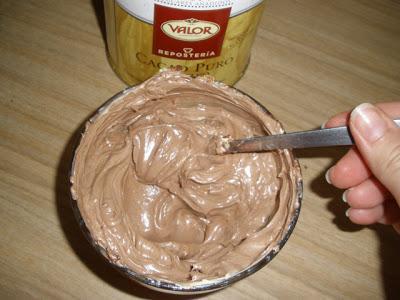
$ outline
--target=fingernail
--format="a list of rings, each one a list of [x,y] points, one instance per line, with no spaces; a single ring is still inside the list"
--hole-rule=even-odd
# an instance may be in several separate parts
[[[332,168],[333,167],[329,168],[325,174],[325,178],[328,184],[332,184],[330,176],[330,173]]]
[[[321,125],[321,129],[325,129],[325,128],[327,121],[326,121]]]
[[[342,195],[342,200],[343,202],[347,203],[347,196],[348,190],[346,190]]]
[[[349,215],[351,208],[350,208],[348,209],[347,209],[345,213],[346,217],[349,217]]]
[[[382,137],[387,129],[387,124],[384,120],[379,113],[378,109],[374,106],[368,103],[365,103],[358,106],[352,111],[351,115],[351,119],[352,125],[356,128],[358,132],[367,142],[372,143]]]

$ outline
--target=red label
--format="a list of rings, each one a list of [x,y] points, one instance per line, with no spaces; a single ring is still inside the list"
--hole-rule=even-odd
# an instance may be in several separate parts
[[[221,50],[229,18],[231,8],[227,8],[215,10],[200,11],[194,10],[186,10],[167,7],[155,4],[154,12],[153,54],[169,58],[189,60],[203,59],[215,57],[220,55]]]

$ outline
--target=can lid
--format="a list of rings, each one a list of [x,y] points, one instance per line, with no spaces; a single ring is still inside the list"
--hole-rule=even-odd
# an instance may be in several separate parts
[[[230,17],[238,15],[260,4],[264,0],[193,0],[155,0],[151,1],[145,0],[136,1],[128,0],[116,0],[117,3],[126,11],[133,16],[147,23],[153,24],[154,20],[154,5],[157,4],[178,9],[201,10],[214,10],[232,7]]]

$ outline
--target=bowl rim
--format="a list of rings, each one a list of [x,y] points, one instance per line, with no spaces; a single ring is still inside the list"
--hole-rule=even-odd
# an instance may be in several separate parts
[[[149,288],[166,293],[183,294],[196,294],[207,293],[224,288],[253,274],[268,264],[280,251],[286,243],[291,235],[299,218],[303,197],[303,185],[302,172],[298,160],[290,149],[289,155],[299,172],[296,182],[296,201],[298,202],[295,208],[289,224],[283,237],[274,248],[264,255],[254,263],[237,273],[228,274],[224,277],[208,280],[199,281],[199,284],[187,283],[175,283],[170,281],[152,278],[146,276],[138,273],[126,267],[120,266],[110,261],[107,256],[105,249],[96,243],[87,227],[78,207],[77,201],[73,198],[72,191],[72,183],[70,179],[73,174],[76,152],[86,130],[86,125],[88,121],[93,121],[109,106],[116,100],[133,90],[137,88],[140,84],[128,87],[117,93],[106,101],[89,116],[76,131],[80,134],[79,138],[75,140],[73,147],[73,155],[70,164],[68,175],[69,189],[69,193],[72,209],[79,226],[85,237],[98,253],[114,268],[125,276]],[[282,123],[274,117],[270,111],[262,104],[254,98],[236,87],[228,86],[246,96],[258,105],[263,111],[280,124],[283,130]]]

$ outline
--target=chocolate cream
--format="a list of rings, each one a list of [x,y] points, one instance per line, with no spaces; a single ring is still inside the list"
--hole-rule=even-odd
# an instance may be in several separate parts
[[[300,178],[300,171],[297,163],[287,149],[278,152],[217,155],[216,150],[222,138],[230,137],[234,139],[283,132],[281,125],[252,100],[238,91],[206,77],[193,78],[174,71],[165,71],[133,89],[128,90],[117,99],[103,108],[88,122],[80,143],[76,151],[71,178],[73,197],[94,240],[105,252],[111,262],[152,278],[178,282],[191,282],[228,276],[244,269],[272,250],[277,251],[281,240],[287,231],[295,210],[299,205],[296,188]]]

